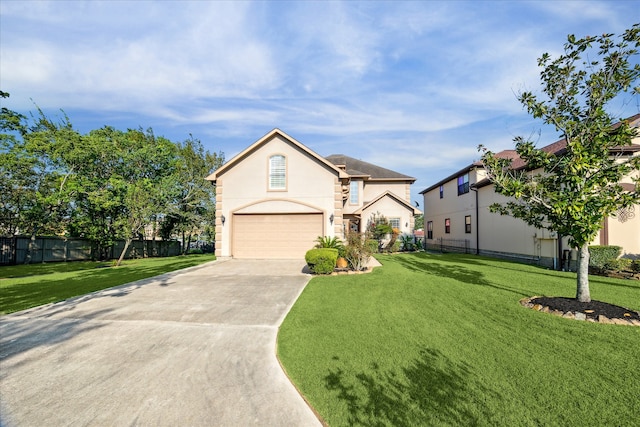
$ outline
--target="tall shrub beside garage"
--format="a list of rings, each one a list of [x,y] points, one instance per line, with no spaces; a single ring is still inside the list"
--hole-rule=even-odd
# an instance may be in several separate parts
[[[328,274],[334,271],[334,270],[338,256],[338,250],[331,248],[315,248],[308,251],[305,256],[305,260],[311,271],[315,274]]]

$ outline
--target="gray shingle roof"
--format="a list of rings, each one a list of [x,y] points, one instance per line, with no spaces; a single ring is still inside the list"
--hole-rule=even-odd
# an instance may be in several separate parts
[[[364,161],[340,154],[332,154],[332,155],[325,157],[325,159],[337,166],[344,165],[348,174],[354,176],[368,176],[372,179],[383,179],[406,180],[410,180],[415,181],[415,178],[372,164]]]

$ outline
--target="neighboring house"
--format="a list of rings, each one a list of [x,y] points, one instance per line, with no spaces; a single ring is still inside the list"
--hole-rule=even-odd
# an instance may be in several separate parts
[[[347,230],[364,231],[370,217],[375,213],[383,214],[403,233],[412,234],[414,215],[422,213],[410,205],[410,186],[416,179],[347,156],[337,155],[322,157],[279,129],[274,129],[223,165],[207,178],[216,186],[216,256],[240,258],[303,258],[306,251],[313,247],[318,236],[345,238]]]
[[[422,191],[424,199],[425,244],[428,249],[441,249],[514,259],[558,269],[574,269],[577,253],[569,246],[567,236],[559,236],[551,230],[533,228],[520,219],[489,212],[489,205],[505,202],[509,199],[496,193],[493,185],[487,178],[482,162],[475,162]],[[623,247],[623,256],[630,258],[640,258],[640,205],[635,205],[628,209],[619,211],[615,217],[607,218],[592,245],[616,245]],[[640,137],[634,139],[633,145],[614,150],[616,155],[627,156],[640,156]],[[527,167],[514,150],[506,150],[496,154],[501,157],[512,159],[512,167],[516,169]],[[542,148],[547,151],[561,156],[567,142],[563,139]],[[620,184],[629,191],[633,191],[632,179],[628,177]],[[631,126],[640,127],[640,114],[629,119]]]

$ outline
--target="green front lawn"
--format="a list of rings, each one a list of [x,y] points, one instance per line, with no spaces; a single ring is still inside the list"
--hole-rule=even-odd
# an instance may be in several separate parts
[[[421,253],[378,257],[384,266],[369,274],[320,277],[311,280],[282,325],[278,339],[278,355],[287,373],[312,406],[330,426],[375,425],[403,426],[478,425],[488,426],[581,425],[615,426],[637,424],[640,411],[640,327],[596,324],[565,319],[521,307],[519,299],[535,295],[575,297],[575,274],[550,271],[536,267],[467,255],[438,255]],[[640,282],[591,276],[591,298],[640,310]]]
[[[37,264],[0,267],[0,315],[70,298],[92,292],[196,265],[216,259],[211,253],[206,255],[194,255],[160,258],[150,258],[125,261],[120,267],[112,267],[114,262],[77,262]]]

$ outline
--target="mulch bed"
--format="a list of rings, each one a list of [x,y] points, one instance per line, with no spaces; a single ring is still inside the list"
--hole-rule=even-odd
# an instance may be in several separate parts
[[[559,297],[543,297],[537,296],[521,300],[521,304],[527,307],[540,311],[578,320],[584,320],[593,322],[623,324],[628,325],[640,326],[640,312],[604,302],[592,300],[590,303],[582,303],[573,298]]]

